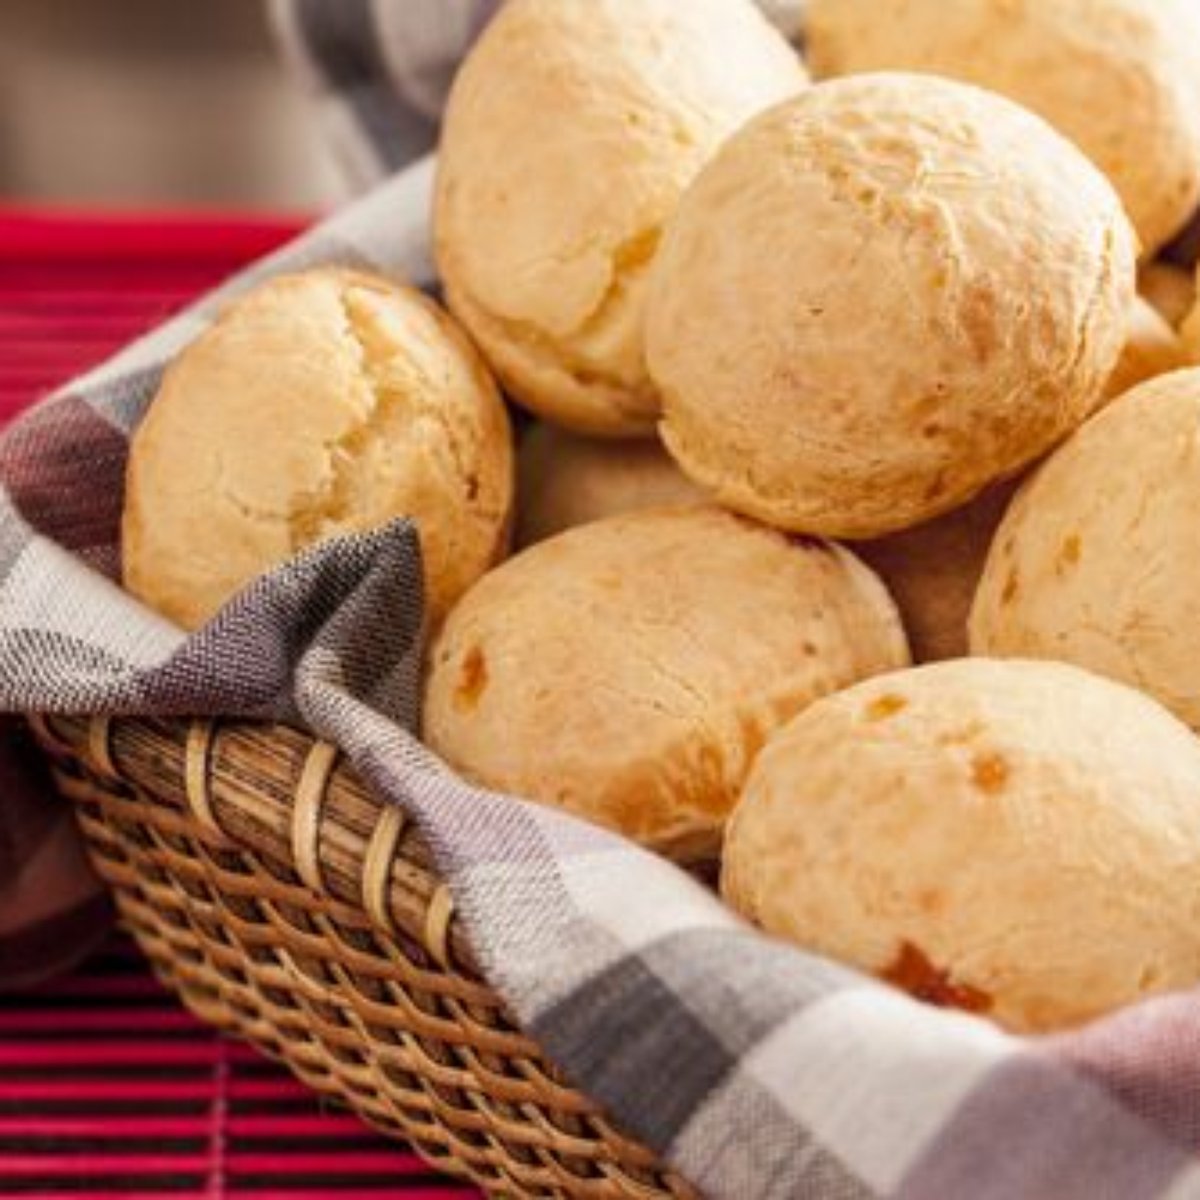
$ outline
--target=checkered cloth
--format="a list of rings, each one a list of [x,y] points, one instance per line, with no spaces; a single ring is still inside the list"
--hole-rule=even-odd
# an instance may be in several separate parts
[[[271,273],[326,262],[353,263],[431,283],[426,222],[432,169],[427,159],[391,179],[323,225],[30,412],[0,442],[0,710],[244,715],[299,721],[343,747],[369,785],[411,814],[430,842],[487,975],[525,1026],[574,1081],[709,1196],[741,1200],[902,1196],[908,1200],[1200,1197],[1200,994],[1156,998],[1068,1036],[1018,1040],[973,1017],[930,1009],[883,985],[756,934],[680,871],[620,839],[549,809],[479,790],[454,777],[412,736],[417,710],[421,579],[418,543],[408,522],[323,544],[247,587],[198,633],[186,636],[123,593],[115,584],[120,496],[128,439],[154,392],[163,362],[208,323],[218,303]],[[352,39],[405,27],[401,13],[445,14],[456,35],[475,28],[485,5],[445,0],[295,2],[275,11],[293,46],[332,85],[358,91],[346,110],[365,117],[366,143],[383,118],[374,84],[345,64],[396,63],[394,45]],[[413,34],[435,100],[452,56]],[[344,39],[332,61],[308,50],[328,34],[332,21]]]

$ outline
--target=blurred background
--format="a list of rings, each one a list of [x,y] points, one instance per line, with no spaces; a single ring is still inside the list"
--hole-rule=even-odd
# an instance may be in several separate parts
[[[264,0],[205,0],[197,5],[143,0],[0,0],[0,202],[32,202],[67,206],[253,208],[307,212],[328,207],[346,194],[307,100],[285,72],[272,40]]]

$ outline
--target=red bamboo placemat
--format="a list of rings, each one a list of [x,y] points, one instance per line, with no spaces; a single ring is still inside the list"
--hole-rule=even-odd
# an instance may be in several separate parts
[[[117,938],[76,973],[24,995],[0,996],[0,1197],[173,1197],[354,1200],[399,1195],[435,1200],[465,1200],[478,1194],[435,1175],[404,1148],[373,1133],[355,1117],[325,1108],[283,1069],[196,1021],[156,982],[129,943]],[[243,264],[283,241],[300,227],[296,220],[144,215],[96,218],[0,208],[0,423],[56,384],[95,362]]]

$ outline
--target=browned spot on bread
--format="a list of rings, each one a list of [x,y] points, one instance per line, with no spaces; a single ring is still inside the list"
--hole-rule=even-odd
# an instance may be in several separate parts
[[[1015,570],[1008,575],[1001,594],[1001,604],[1011,604],[1015,599],[1018,593],[1019,587],[1018,577]]]
[[[995,794],[1004,790],[1010,774],[1009,766],[1005,758],[997,753],[981,753],[972,758],[971,771],[972,784],[981,791],[990,794]]]
[[[1081,540],[1078,534],[1072,534],[1062,541],[1059,552],[1059,566],[1069,566],[1079,562],[1081,550]]]
[[[902,696],[890,693],[885,693],[872,700],[868,705],[864,715],[868,721],[879,721],[887,719],[907,707],[908,701]]]
[[[919,892],[916,898],[918,907],[923,911],[930,914],[936,914],[942,912],[946,906],[946,897],[944,892],[936,888],[927,888]]]
[[[920,1000],[941,1007],[955,1008],[974,1013],[988,1012],[994,999],[985,992],[970,985],[954,981],[950,973],[935,966],[919,947],[908,941],[902,941],[899,952],[891,965],[881,972],[881,978]]]
[[[922,395],[913,403],[912,411],[914,420],[918,422],[927,421],[943,410],[946,398],[946,384],[942,381],[936,381],[933,386],[933,390]]]
[[[931,503],[941,498],[945,492],[947,484],[944,474],[939,472],[924,489],[922,495],[924,501]]]
[[[469,712],[475,708],[488,682],[488,675],[486,659],[481,646],[475,645],[468,651],[463,660],[458,684],[454,694],[454,707],[461,712]]]
[[[977,362],[983,363],[992,355],[998,344],[995,297],[989,288],[977,284],[967,290],[961,310],[962,326],[972,354]]]

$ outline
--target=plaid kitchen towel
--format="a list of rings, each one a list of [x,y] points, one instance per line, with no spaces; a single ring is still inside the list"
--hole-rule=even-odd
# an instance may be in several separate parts
[[[675,867],[605,832],[548,809],[465,785],[414,739],[422,600],[418,543],[408,522],[322,544],[246,588],[202,630],[187,636],[127,597],[115,584],[120,493],[128,439],[154,391],[164,361],[206,325],[220,301],[270,273],[326,262],[352,263],[431,283],[426,222],[432,166],[424,160],[30,412],[0,439],[0,710],[246,715],[301,720],[345,749],[365,781],[411,814],[430,842],[485,971],[517,1016],[575,1082],[710,1196],[732,1200],[897,1197],[915,1200],[1200,1197],[1200,994],[1156,998],[1067,1036],[1016,1039],[971,1016],[928,1008],[889,988],[753,932]]]

